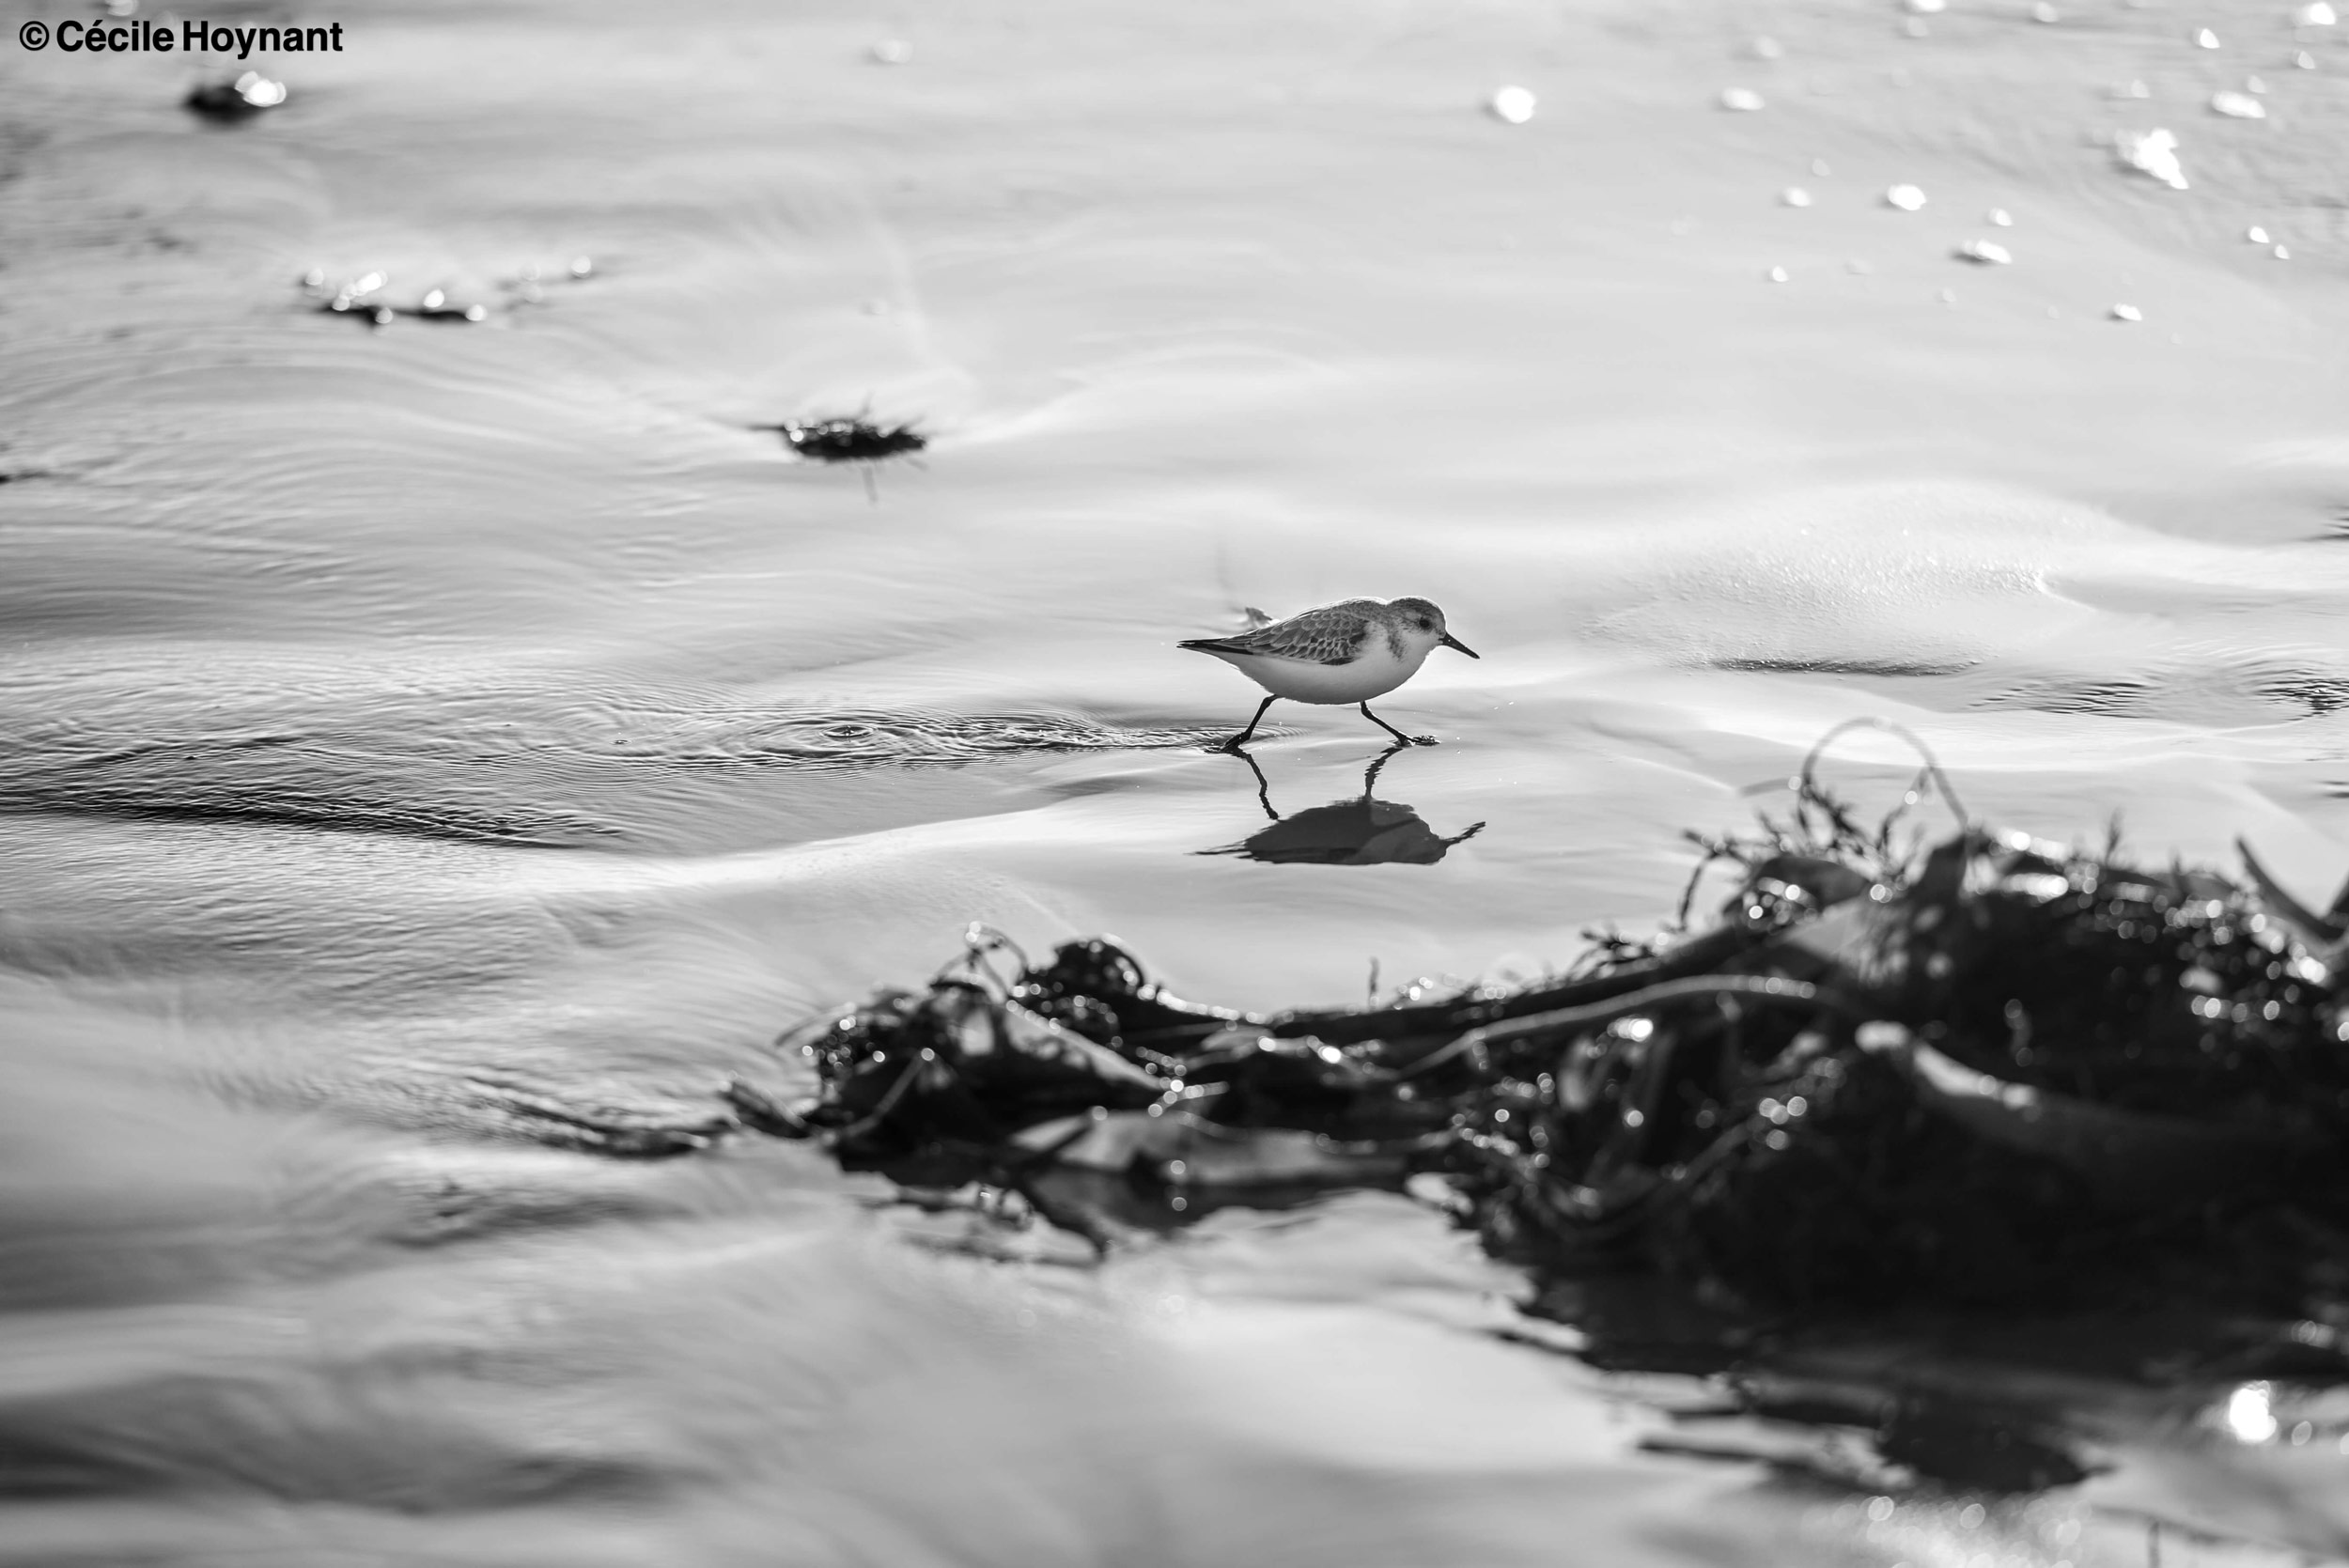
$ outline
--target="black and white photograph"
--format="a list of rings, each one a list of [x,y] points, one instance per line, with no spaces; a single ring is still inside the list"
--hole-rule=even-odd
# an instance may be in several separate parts
[[[2349,23],[2321,0],[0,0],[0,1568],[2310,1568],[2349,1564]]]

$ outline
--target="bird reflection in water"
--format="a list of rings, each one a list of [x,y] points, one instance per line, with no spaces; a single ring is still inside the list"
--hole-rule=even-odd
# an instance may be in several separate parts
[[[1399,743],[1377,755],[1366,768],[1361,796],[1282,816],[1271,803],[1268,781],[1252,754],[1244,749],[1233,750],[1256,776],[1259,799],[1271,824],[1238,844],[1207,850],[1202,854],[1230,854],[1269,863],[1308,863],[1336,865],[1432,864],[1441,860],[1451,847],[1477,834],[1486,824],[1481,821],[1455,836],[1439,836],[1410,806],[1373,798],[1377,777],[1391,758],[1408,746]]]

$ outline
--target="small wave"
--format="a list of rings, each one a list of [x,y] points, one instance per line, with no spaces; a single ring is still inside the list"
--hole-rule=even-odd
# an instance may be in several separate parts
[[[130,691],[108,680],[28,681],[0,691],[0,810],[379,833],[534,847],[589,847],[636,837],[661,800],[707,793],[713,774],[966,763],[1042,753],[1186,747],[1220,737],[1217,729],[1122,726],[1055,713],[972,714],[823,706],[777,706],[714,701],[706,693],[632,688],[616,693],[522,689],[453,690],[442,683],[350,682],[302,676],[210,692],[161,680]]]
[[[322,1454],[298,1426],[257,1430],[239,1408],[240,1388],[204,1389],[203,1413],[216,1427],[209,1441],[172,1418],[166,1404],[176,1392],[184,1403],[188,1389],[164,1388],[159,1378],[103,1395],[88,1393],[72,1415],[36,1403],[0,1410],[0,1498],[28,1502],[243,1492],[260,1476],[278,1498],[433,1513],[571,1500],[600,1502],[657,1497],[674,1479],[661,1466],[624,1452],[571,1452],[557,1438],[533,1442],[421,1417],[408,1417],[391,1433],[339,1443]]]
[[[922,711],[833,710],[765,717],[718,737],[722,754],[679,752],[680,763],[720,761],[744,766],[854,767],[886,763],[958,762],[1023,753],[1180,748],[1222,738],[1224,728],[1113,726],[1069,716],[1046,714],[961,715]]]
[[[2295,662],[2218,658],[2176,662],[2123,677],[2095,679],[2046,676],[2016,683],[1979,698],[1974,706],[1995,708],[2022,707],[2046,712],[2243,724],[2322,718],[2349,710],[2349,671],[2308,667]]]
[[[1724,658],[1709,660],[1710,667],[1733,672],[1841,675],[1877,678],[1920,678],[1960,675],[1976,666],[1979,660],[1926,661],[1816,659]]]
[[[166,777],[122,758],[89,759],[22,774],[0,785],[0,812],[32,812],[166,822],[222,822],[265,827],[377,833],[533,847],[577,847],[618,838],[622,829],[581,815],[556,812],[513,812],[451,800],[396,800],[372,795],[355,782],[343,785],[219,776],[204,777],[208,759],[194,748],[178,749],[186,770]]]
[[[2090,681],[2037,680],[2020,684],[1981,699],[1978,706],[1988,707],[2020,707],[2059,714],[2111,716],[2144,715],[2157,700],[2163,690],[2153,681],[2134,678]]]
[[[2259,694],[2273,702],[2300,706],[2310,718],[2349,710],[2349,677],[2305,674],[2296,674],[2279,677],[2258,688]]]
[[[468,1103],[455,1108],[463,1119],[477,1125],[485,1118],[490,1128],[550,1146],[626,1158],[663,1158],[703,1150],[736,1127],[734,1115],[714,1101],[702,1107],[661,1102],[624,1103],[610,1097],[574,1099],[565,1094],[473,1074],[460,1086]]]

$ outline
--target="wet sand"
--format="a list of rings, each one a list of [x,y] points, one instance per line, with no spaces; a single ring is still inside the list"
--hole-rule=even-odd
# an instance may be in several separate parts
[[[345,10],[342,54],[271,61],[288,105],[227,128],[188,115],[189,58],[0,53],[0,1032],[8,1037],[0,1562],[2140,1562],[2151,1514],[2170,1564],[2343,1552],[2339,1411],[2266,1445],[2231,1443],[2198,1406],[2095,1384],[2070,1400],[2112,1472],[2035,1499],[1921,1494],[1760,1421],[1728,1422],[1745,1463],[1641,1448],[1703,1385],[1610,1374],[1497,1338],[1525,1283],[1407,1200],[1368,1194],[1278,1216],[1232,1212],[1100,1269],[974,1257],[969,1234],[804,1152],[741,1144],[652,1166],[564,1149],[567,1125],[692,1126],[731,1074],[794,1088],[765,1043],[812,1009],[931,971],[975,919],[1034,944],[1109,930],[1190,994],[1251,1007],[1349,1001],[1416,975],[1502,976],[1565,963],[1594,923],[1650,928],[1688,874],[1683,831],[1737,828],[1830,724],[1873,713],[1922,734],[1983,817],[2222,862],[2239,833],[2310,896],[2349,873],[2349,446],[2343,441],[2349,40],[2267,5],[1956,5],[1911,37],[1892,6],[1079,8],[698,12],[690,25],[617,8]],[[1278,864],[1221,853],[1267,825],[1250,769],[1198,744],[1244,722],[1254,689],[1172,642],[1351,593],[1431,597],[1483,661],[1439,659],[1382,710],[1444,743],[1392,758],[1375,787],[1454,843],[1434,864]],[[1282,815],[1356,798],[1384,738],[1349,712],[1277,707],[1257,761]],[[761,426],[867,411],[932,440],[873,475],[798,461]],[[475,326],[317,314],[295,281],[310,272],[487,305]],[[1858,800],[1891,800],[1909,756],[1864,735],[1838,746],[1834,775]],[[2114,132],[2173,130],[2188,190],[2120,169]],[[1507,82],[1540,96],[1522,126],[1482,107]],[[2209,110],[2256,74],[2265,119]]]

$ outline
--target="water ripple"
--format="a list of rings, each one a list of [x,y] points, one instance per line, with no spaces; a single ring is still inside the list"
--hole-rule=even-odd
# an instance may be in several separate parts
[[[382,679],[361,691],[306,672],[268,691],[199,691],[158,675],[136,690],[91,691],[92,681],[18,679],[0,686],[0,811],[250,823],[539,846],[582,846],[623,841],[645,831],[648,805],[708,795],[731,778],[781,770],[833,772],[874,767],[950,764],[1061,753],[1187,747],[1216,737],[1220,730],[1115,725],[1065,713],[958,714],[935,709],[715,702],[704,693],[633,689],[617,696],[526,689],[453,691]]]
[[[1977,706],[1995,708],[2029,708],[2051,713],[2180,720],[2227,724],[2256,724],[2326,718],[2349,709],[2349,670],[2326,660],[2213,656],[2158,665],[2120,676],[2041,675],[2013,683],[1979,698]]]

